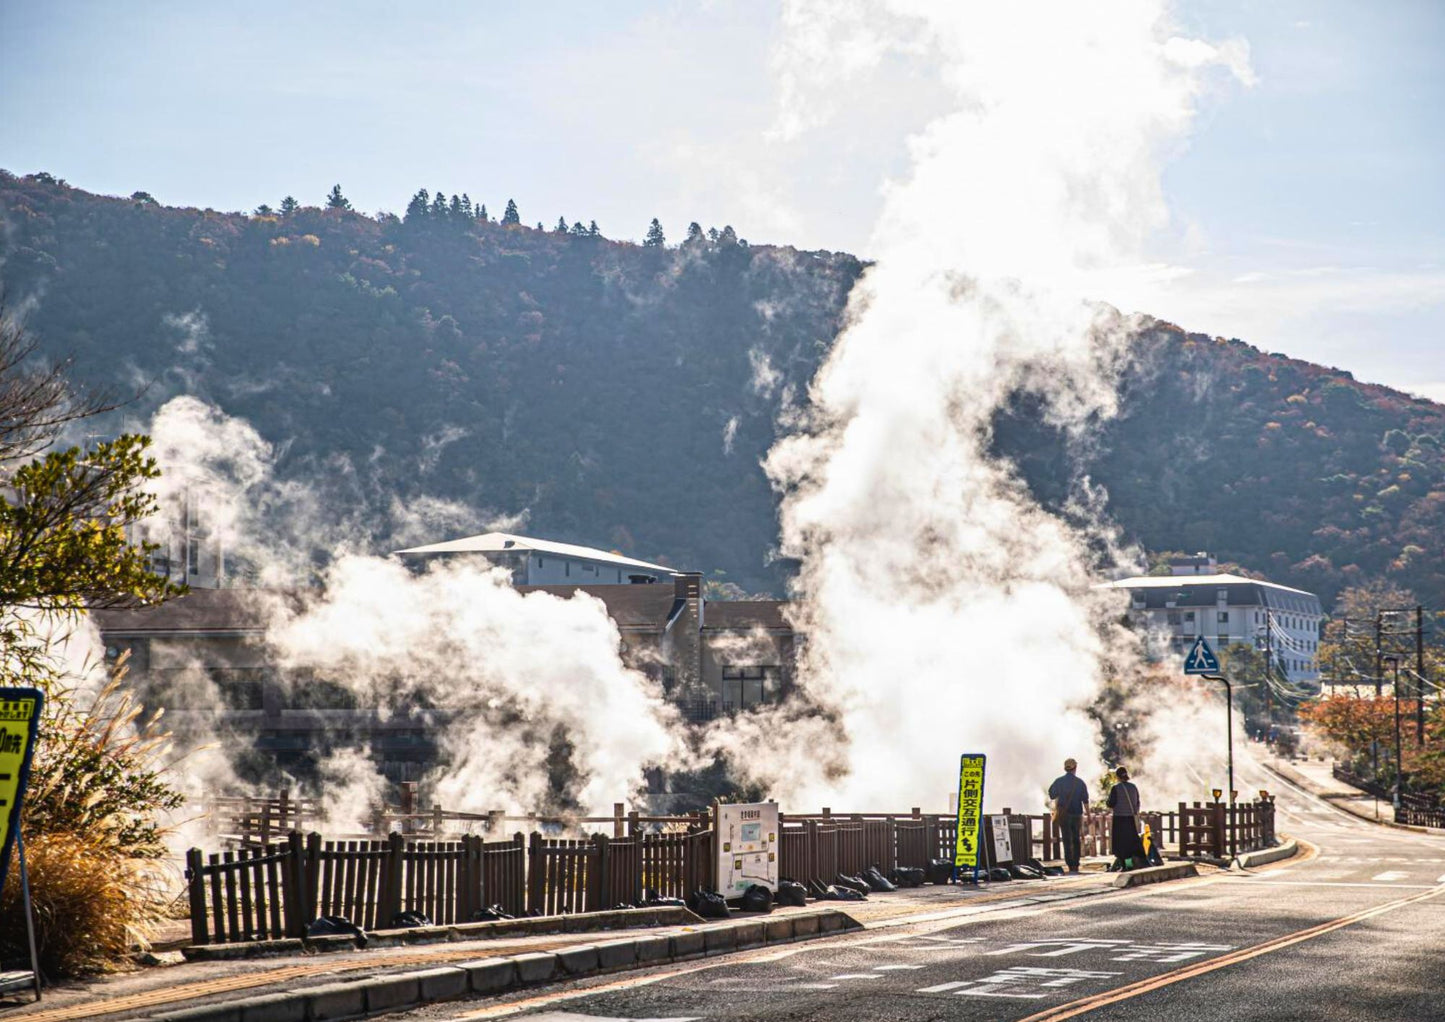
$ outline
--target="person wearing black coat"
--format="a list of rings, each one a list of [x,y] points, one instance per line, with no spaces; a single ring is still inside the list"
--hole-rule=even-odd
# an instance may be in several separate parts
[[[1118,782],[1109,790],[1107,805],[1113,810],[1112,829],[1112,848],[1114,859],[1111,869],[1125,869],[1126,860],[1133,860],[1132,865],[1136,867],[1144,863],[1146,855],[1139,833],[1140,796],[1137,786],[1128,780],[1129,776],[1127,769],[1121,766],[1114,771]]]

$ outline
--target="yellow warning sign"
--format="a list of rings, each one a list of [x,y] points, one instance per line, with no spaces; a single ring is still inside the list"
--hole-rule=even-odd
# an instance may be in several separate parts
[[[37,689],[0,688],[0,890],[2,890],[15,834],[20,822],[19,808],[28,774],[38,725],[42,695]]]
[[[978,846],[983,809],[983,798],[986,758],[983,754],[964,754],[960,760],[957,827],[954,863],[955,867],[978,868],[981,864]]]

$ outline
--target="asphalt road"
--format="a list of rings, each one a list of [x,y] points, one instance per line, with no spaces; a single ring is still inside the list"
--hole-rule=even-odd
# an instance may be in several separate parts
[[[1386,829],[1352,818],[1255,767],[1245,766],[1240,789],[1266,787],[1279,792],[1279,828],[1317,845],[1318,855],[1247,875],[1221,875],[966,920],[945,919],[593,981],[592,985],[533,992],[507,1000],[440,1006],[408,1014],[407,1018],[463,1020],[509,1016],[543,1022],[597,1022],[604,1019],[831,1019],[876,1022],[951,1020],[1159,1019],[1174,1022],[1255,1020],[1445,1020],[1445,839]]]

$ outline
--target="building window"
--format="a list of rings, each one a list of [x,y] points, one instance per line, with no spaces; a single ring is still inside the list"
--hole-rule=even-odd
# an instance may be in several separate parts
[[[1217,635],[1217,646],[1221,651],[1229,645],[1229,639],[1228,635]]]
[[[199,540],[196,538],[190,538],[187,543],[187,564],[189,574],[194,575],[199,574]]]
[[[537,559],[537,567],[543,567],[543,558],[539,556]]]
[[[1228,623],[1229,619],[1229,611],[1219,611],[1217,614],[1217,623]]]
[[[570,577],[570,569],[571,565],[570,562],[564,562],[564,577]]]
[[[1183,619],[1185,623],[1193,624],[1195,620],[1195,612],[1191,611],[1186,611],[1183,616]]]
[[[1180,612],[1175,610],[1171,610],[1166,613],[1167,623],[1171,625],[1179,625],[1181,620]]]
[[[725,711],[742,711],[769,701],[776,696],[776,687],[773,683],[780,676],[780,667],[773,665],[735,665],[722,667],[723,697]]]

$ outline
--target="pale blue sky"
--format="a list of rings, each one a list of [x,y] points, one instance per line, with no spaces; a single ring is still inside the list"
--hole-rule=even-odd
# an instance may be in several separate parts
[[[781,18],[771,2],[593,3],[86,2],[5,0],[0,5],[0,166],[19,174],[44,169],[86,189],[120,195],[144,188],[164,203],[247,210],[289,194],[316,204],[337,181],[360,210],[400,210],[417,187],[468,192],[495,212],[515,197],[527,222],[596,219],[609,236],[639,238],[654,214],[677,239],[689,220],[734,227],[751,240],[867,253],[880,183],[905,167],[904,139],[944,107],[927,69],[889,62],[838,98],[839,115],[791,142],[771,137],[778,91],[772,60]],[[1174,225],[1156,241],[1157,259],[1187,270],[1155,313],[1185,326],[1352,370],[1356,375],[1445,399],[1445,235],[1445,2],[1410,0],[1215,0],[1177,7],[1181,25],[1209,39],[1247,39],[1256,85],[1220,84],[1204,97],[1194,136],[1165,172]]]

